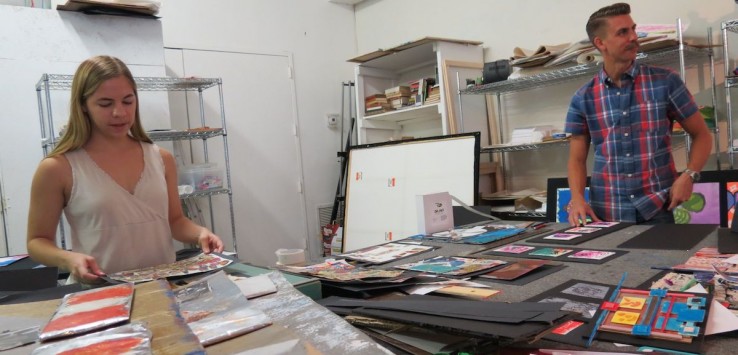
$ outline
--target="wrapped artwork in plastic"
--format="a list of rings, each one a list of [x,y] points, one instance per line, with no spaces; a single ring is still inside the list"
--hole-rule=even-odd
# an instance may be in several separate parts
[[[44,341],[51,339],[84,333],[106,327],[129,320],[134,289],[134,284],[127,283],[83,291],[66,295],[48,323],[42,327],[39,333],[39,340]]]
[[[48,344],[35,349],[31,355],[68,355],[73,354],[77,355],[120,354],[151,354],[151,333],[142,323],[132,323],[106,330]]]
[[[219,271],[181,288],[174,290],[175,297],[180,307],[180,311],[188,325],[204,346],[212,344],[263,328],[271,324],[271,319],[262,311],[252,306],[236,285],[223,272]]]

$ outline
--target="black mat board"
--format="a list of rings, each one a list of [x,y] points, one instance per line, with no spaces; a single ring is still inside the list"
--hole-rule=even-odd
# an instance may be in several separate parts
[[[41,267],[43,268],[20,269],[0,269],[0,291],[29,291],[43,289],[53,287],[57,285],[58,271],[57,267]]]
[[[676,250],[689,250],[700,242],[710,233],[718,227],[714,225],[685,224],[657,224],[645,231],[616,247],[621,248],[644,249]]]
[[[530,253],[540,249],[547,248],[546,246],[536,246],[536,249],[523,253],[516,254],[512,253],[499,252],[491,250],[483,252],[484,255],[490,255],[520,258],[542,259],[547,260],[553,260],[563,262],[574,262],[592,264],[602,264],[610,261],[611,260],[628,253],[628,251],[622,250],[612,250],[588,248],[579,248],[567,246],[558,246],[553,248],[558,248],[571,249],[572,251],[566,254],[556,257],[536,255],[530,255]],[[582,250],[589,250],[613,252],[616,253],[600,260],[576,258],[569,258],[568,255],[574,254]]]
[[[497,337],[520,341],[532,338],[541,333],[553,327],[554,325],[538,322],[527,322],[516,324],[508,324],[461,319],[452,318],[428,314],[419,314],[411,312],[357,308],[352,312],[355,314],[396,321],[398,322],[443,330],[452,333],[476,336]],[[558,315],[556,325],[564,321],[570,316],[569,312],[559,312],[554,312]]]
[[[549,340],[572,345],[585,346],[592,331],[594,325],[602,312],[599,306],[602,302],[609,300],[616,286],[613,285],[582,280],[572,279],[554,288],[541,293],[525,300],[528,302],[535,302],[552,297],[558,297],[578,301],[598,304],[598,308],[593,317],[587,318],[579,314],[573,316],[573,319],[584,323],[567,334],[562,335],[551,333],[547,334],[542,338]],[[561,292],[580,283],[594,285],[608,288],[607,292],[604,294],[603,298],[597,298],[574,295]]]
[[[660,279],[670,272],[673,272],[669,270],[664,270],[659,272],[655,275],[651,277],[635,287],[635,289],[650,289],[652,284]]]
[[[527,302],[509,303],[491,302],[423,295],[409,295],[400,299],[386,300],[361,300],[333,297],[319,301],[322,306],[351,307],[366,309],[391,310],[400,310],[413,314],[420,314],[437,315],[443,317],[452,317],[456,319],[478,320],[478,321],[515,324],[525,322],[543,322],[548,323],[552,322],[560,316],[558,312],[560,305],[552,303],[543,303]]]
[[[63,297],[67,294],[84,290],[80,284],[71,284],[66,286],[53,287],[45,289],[33,291],[18,292],[10,294],[5,294],[3,298],[3,292],[0,292],[0,304],[4,305],[25,303],[51,300],[64,298]]]
[[[562,270],[567,267],[562,264],[552,264],[550,265],[544,265],[516,279],[512,280],[504,280],[489,278],[482,277],[478,277],[474,280],[481,281],[490,282],[511,285],[516,285],[520,286],[525,285],[531,282],[552,274],[558,271]]]
[[[738,233],[734,232],[728,228],[718,228],[717,233],[718,239],[717,248],[720,253],[729,254],[734,254],[738,253]],[[738,213],[735,214],[738,215]]]
[[[585,233],[571,233],[574,234],[580,234],[583,236],[569,240],[565,240],[543,239],[546,237],[555,233],[564,233],[568,230],[575,228],[575,227],[568,226],[565,228],[557,230],[551,233],[547,233],[539,237],[530,239],[525,242],[534,243],[556,244],[567,245],[576,245],[611,233],[625,228],[634,225],[633,223],[620,222],[616,225],[605,228],[601,228],[601,230],[596,232],[584,234]],[[583,226],[587,228],[587,225]]]

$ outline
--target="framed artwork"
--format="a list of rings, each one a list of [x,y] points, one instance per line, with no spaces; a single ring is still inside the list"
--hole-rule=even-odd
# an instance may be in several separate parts
[[[691,198],[674,209],[674,218],[676,224],[720,224],[721,217],[720,210],[720,182],[701,182],[693,184],[693,190]]]

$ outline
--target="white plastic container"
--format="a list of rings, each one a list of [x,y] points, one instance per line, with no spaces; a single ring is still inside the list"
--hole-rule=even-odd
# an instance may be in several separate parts
[[[216,163],[206,163],[202,164],[198,164],[188,165],[180,167],[179,176],[179,185],[189,185],[193,187],[195,191],[200,191],[223,187],[224,171],[218,167]]]

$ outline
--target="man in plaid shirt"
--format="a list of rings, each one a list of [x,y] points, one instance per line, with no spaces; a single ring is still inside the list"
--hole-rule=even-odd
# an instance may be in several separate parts
[[[693,186],[711,151],[712,137],[692,97],[681,78],[671,70],[640,64],[635,60],[638,49],[636,26],[630,15],[630,6],[624,2],[602,8],[592,14],[586,26],[589,39],[602,54],[604,65],[594,78],[576,92],[572,99],[567,115],[565,131],[572,134],[568,167],[568,178],[572,196],[569,208],[569,224],[580,225],[590,217],[594,220],[619,221],[642,223],[674,223],[672,209],[690,198]],[[676,170],[672,154],[670,133],[674,122],[678,122],[691,137],[692,143],[687,169],[680,174]],[[590,145],[594,144],[594,167],[591,178],[591,205],[585,201],[584,194],[587,172],[586,163]]]

